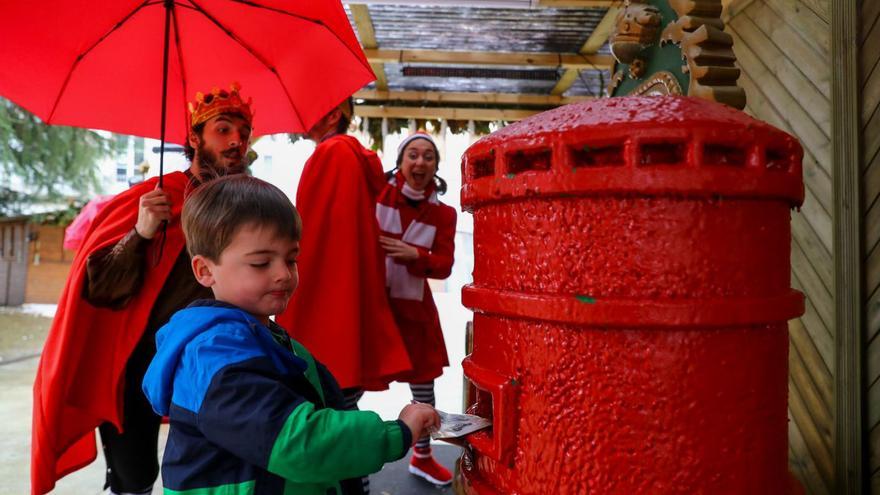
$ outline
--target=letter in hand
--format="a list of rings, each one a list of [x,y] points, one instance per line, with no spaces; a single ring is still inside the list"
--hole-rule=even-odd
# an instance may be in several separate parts
[[[410,429],[412,433],[413,445],[420,438],[433,428],[438,428],[440,425],[440,419],[434,408],[428,404],[420,403],[414,403],[408,405],[400,412],[399,419],[405,423]]]
[[[171,211],[171,203],[170,196],[157,187],[156,189],[147,193],[140,197],[139,204],[138,216],[135,228],[138,234],[145,239],[152,239],[155,235],[163,221],[170,221],[172,216]]]

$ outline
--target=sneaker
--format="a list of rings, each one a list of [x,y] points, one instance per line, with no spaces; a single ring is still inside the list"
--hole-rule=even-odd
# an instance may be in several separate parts
[[[452,474],[435,460],[431,454],[431,450],[427,448],[425,453],[414,448],[409,467],[409,472],[414,475],[423,478],[434,485],[443,486],[450,484],[452,481]]]

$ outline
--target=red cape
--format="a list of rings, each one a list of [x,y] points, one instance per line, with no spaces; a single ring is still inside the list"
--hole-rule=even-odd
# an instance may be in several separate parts
[[[276,321],[326,365],[343,388],[362,387],[368,390],[385,390],[392,377],[411,368],[407,352],[393,318],[385,292],[384,254],[378,243],[379,230],[375,214],[376,200],[385,183],[381,163],[375,154],[365,149],[352,136],[338,135],[321,142],[306,164],[298,187],[297,207],[303,221],[303,232],[298,263],[300,283],[285,312],[276,317]]]
[[[42,494],[51,490],[58,479],[92,462],[96,456],[95,427],[108,420],[121,430],[123,376],[126,363],[145,328],[154,302],[184,245],[180,216],[185,190],[189,183],[185,174],[177,172],[164,176],[163,189],[173,197],[173,220],[168,224],[166,241],[159,265],[147,269],[143,286],[137,296],[121,311],[93,307],[81,297],[88,255],[98,249],[118,241],[134,227],[137,217],[139,197],[157,187],[157,179],[151,179],[116,196],[97,214],[74,260],[51,328],[43,350],[34,386],[31,474],[32,494]],[[151,243],[147,258],[153,260],[153,250],[158,243]]]

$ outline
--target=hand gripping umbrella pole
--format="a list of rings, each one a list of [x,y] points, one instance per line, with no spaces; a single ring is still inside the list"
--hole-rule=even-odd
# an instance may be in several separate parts
[[[170,24],[172,12],[174,5],[174,0],[164,0],[165,15],[164,30],[163,63],[161,107],[160,140],[160,147],[158,188],[161,189],[163,185],[166,130],[167,92],[168,80],[169,51],[170,37]],[[168,224],[167,220],[163,220],[160,230],[159,246],[154,257],[154,267],[159,264],[163,252],[167,234],[167,228]]]

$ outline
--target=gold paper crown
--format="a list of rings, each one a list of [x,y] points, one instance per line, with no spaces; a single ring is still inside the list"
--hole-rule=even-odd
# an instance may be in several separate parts
[[[191,116],[191,127],[195,127],[223,113],[239,113],[250,123],[253,119],[253,113],[250,106],[253,100],[249,98],[247,102],[243,101],[239,93],[240,85],[237,83],[231,83],[229,91],[214,87],[210,93],[206,95],[200,92],[196,92],[196,103],[189,102],[189,109]]]

